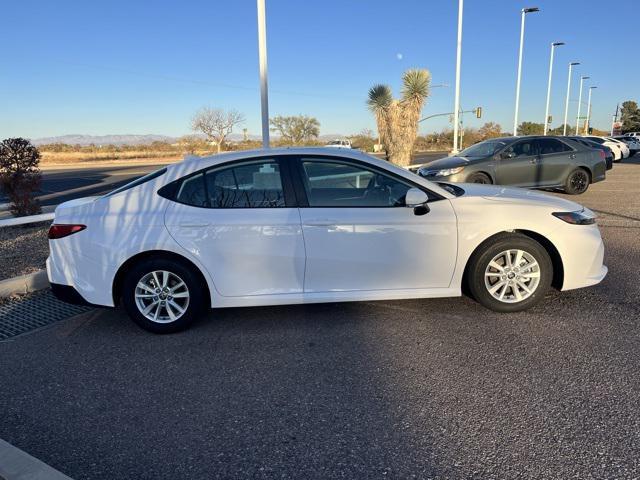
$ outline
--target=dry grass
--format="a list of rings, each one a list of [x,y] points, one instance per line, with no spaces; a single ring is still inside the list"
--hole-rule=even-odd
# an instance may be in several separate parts
[[[103,162],[118,160],[130,161],[144,159],[154,159],[177,160],[184,156],[177,152],[155,151],[137,151],[115,152],[51,152],[43,151],[41,154],[41,165],[56,164],[68,164],[90,162]]]

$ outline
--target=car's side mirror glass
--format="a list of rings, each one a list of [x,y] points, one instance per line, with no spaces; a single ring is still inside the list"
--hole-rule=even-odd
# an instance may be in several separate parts
[[[417,188],[411,188],[406,192],[405,201],[405,205],[411,208],[419,206],[425,204],[429,199],[427,194],[423,191]]]

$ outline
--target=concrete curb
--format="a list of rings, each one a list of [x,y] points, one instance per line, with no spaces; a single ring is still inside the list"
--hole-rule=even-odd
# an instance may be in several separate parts
[[[54,469],[48,465],[34,457],[4,441],[0,439],[0,478],[8,480],[72,480],[71,478]]]
[[[35,215],[19,217],[9,217],[5,219],[0,218],[0,227],[8,227],[41,222],[52,220],[56,217],[53,211],[49,213],[46,213]]]
[[[25,294],[48,288],[49,284],[48,278],[46,270],[41,270],[36,272],[0,281],[0,298],[10,297],[17,294]]]

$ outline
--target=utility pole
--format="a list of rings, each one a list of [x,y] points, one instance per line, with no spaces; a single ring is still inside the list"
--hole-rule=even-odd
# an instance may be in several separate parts
[[[268,87],[267,62],[266,31],[266,21],[265,0],[257,0],[258,35],[259,49],[259,68],[260,76],[261,98],[262,134],[262,138],[263,148],[269,148],[270,143],[269,134]]]
[[[591,86],[590,88],[589,86],[588,105],[587,118],[585,124],[585,134],[588,134],[590,126],[591,110],[591,106],[592,90],[598,87],[596,86]]]
[[[567,91],[565,105],[564,125],[563,130],[563,135],[566,136],[567,134],[568,109],[570,93],[571,82],[572,72],[572,67],[581,64],[578,62],[569,62],[569,69],[567,87]]]
[[[457,154],[459,150],[458,145],[459,118],[460,102],[460,81],[461,59],[462,32],[463,10],[463,6],[464,0],[459,0],[458,19],[457,45],[456,62],[455,87],[454,114],[454,125],[453,146],[452,153]]]
[[[521,25],[520,40],[518,64],[517,74],[516,93],[514,121],[513,135],[517,137],[520,92],[521,76],[522,66],[523,48],[525,24],[525,17],[527,13],[539,12],[539,8],[535,7],[521,9]]]
[[[583,83],[585,79],[589,79],[591,77],[587,76],[581,76],[579,93],[578,106],[577,115],[576,120],[575,135],[578,135],[580,120],[581,120],[580,116],[581,110],[581,103],[583,87]]]
[[[554,54],[555,47],[558,46],[564,45],[564,42],[552,42],[551,45],[551,51],[549,67],[549,72],[547,94],[546,105],[544,125],[544,130],[543,134],[546,136],[548,131],[549,123],[550,96],[551,94],[552,72],[553,68]]]

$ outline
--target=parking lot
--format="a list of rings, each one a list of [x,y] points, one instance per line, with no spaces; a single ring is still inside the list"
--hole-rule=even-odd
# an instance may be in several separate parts
[[[640,474],[640,159],[634,157],[614,166],[606,181],[591,186],[587,194],[571,198],[597,211],[606,250],[607,278],[597,287],[560,293],[552,291],[544,303],[525,313],[496,315],[467,298],[354,303],[217,310],[182,334],[154,336],[136,327],[122,311],[93,309],[31,333],[0,342],[0,437],[74,478],[515,478],[637,478]]]

